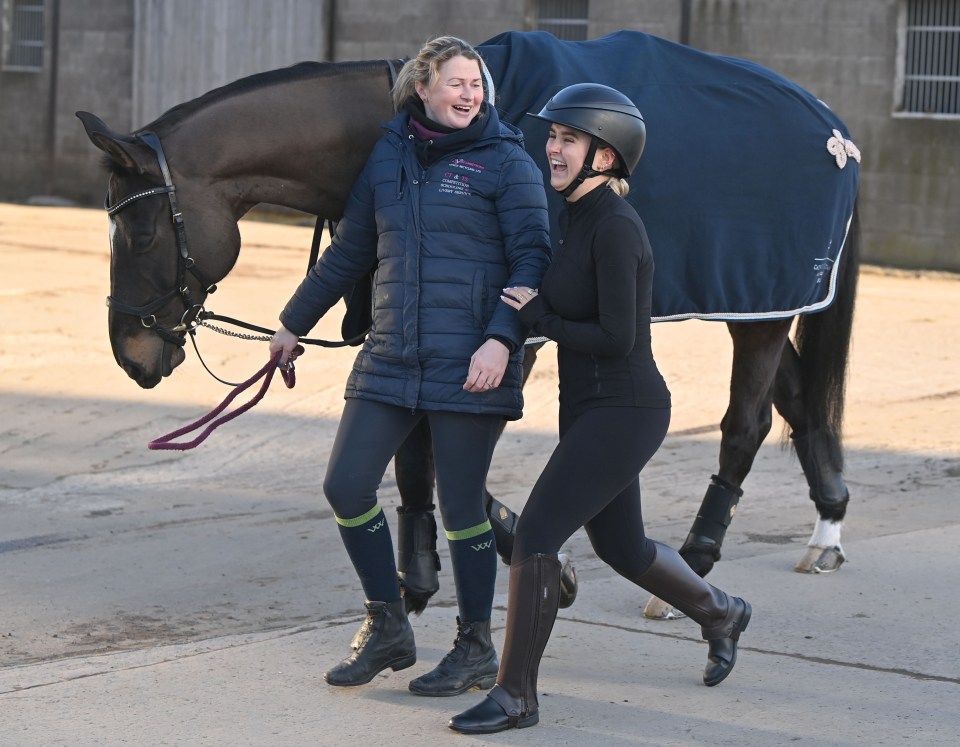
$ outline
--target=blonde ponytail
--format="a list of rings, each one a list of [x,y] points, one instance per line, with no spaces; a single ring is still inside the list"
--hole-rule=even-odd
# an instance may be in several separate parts
[[[630,189],[627,179],[614,177],[608,180],[607,186],[619,196],[625,199]]]

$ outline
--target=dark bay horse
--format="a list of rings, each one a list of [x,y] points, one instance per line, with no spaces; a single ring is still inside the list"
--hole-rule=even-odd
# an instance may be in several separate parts
[[[281,205],[335,220],[342,214],[348,192],[381,131],[380,123],[392,115],[389,91],[398,60],[340,63],[305,63],[244,78],[172,109],[131,135],[114,132],[92,113],[77,112],[92,143],[104,153],[109,174],[106,204],[110,217],[111,271],[109,333],[116,362],[143,388],[154,387],[184,360],[183,342],[213,287],[229,274],[241,250],[237,220],[258,203]],[[835,292],[829,303],[814,311],[753,320],[725,320],[734,345],[729,405],[722,419],[719,464],[680,553],[697,572],[706,576],[720,556],[723,540],[742,493],[740,488],[771,425],[774,406],[786,422],[819,517],[805,553],[795,567],[802,572],[835,571],[845,559],[839,538],[849,496],[842,477],[841,429],[847,361],[859,261],[856,211],[847,217],[844,247],[829,278]],[[403,508],[432,528],[432,462],[428,434],[413,435],[395,461]],[[651,599],[648,616],[669,616],[669,610]],[[773,167],[763,190],[776,190],[777,169]],[[509,530],[513,514],[504,510],[499,516],[501,528]],[[532,153],[542,148],[539,141],[527,143]],[[788,336],[795,318],[798,326],[793,340]],[[528,364],[534,360],[536,347],[529,348]],[[683,198],[696,205],[697,193]]]

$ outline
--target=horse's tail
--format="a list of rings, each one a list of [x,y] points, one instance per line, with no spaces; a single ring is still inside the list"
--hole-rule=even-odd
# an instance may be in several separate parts
[[[843,456],[840,448],[849,353],[860,261],[860,236],[859,211],[855,204],[838,271],[835,301],[822,312],[800,316],[796,330],[795,343],[799,356],[803,386],[807,430],[825,432],[833,437],[825,440],[836,447],[836,453],[829,456],[838,469],[842,468]]]

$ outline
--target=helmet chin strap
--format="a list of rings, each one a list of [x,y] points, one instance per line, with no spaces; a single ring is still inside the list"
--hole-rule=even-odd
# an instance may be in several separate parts
[[[561,190],[557,190],[563,198],[567,198],[588,178],[606,173],[587,166],[587,164],[592,164],[594,160],[598,145],[597,137],[592,137],[590,145],[582,166],[580,172],[567,187]]]

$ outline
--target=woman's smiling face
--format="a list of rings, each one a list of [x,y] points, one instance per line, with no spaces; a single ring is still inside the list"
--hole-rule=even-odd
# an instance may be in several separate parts
[[[457,55],[439,66],[437,78],[427,88],[418,82],[416,88],[424,103],[426,113],[429,118],[448,127],[459,129],[467,127],[478,114],[484,97],[481,69],[478,61]]]
[[[561,191],[567,187],[580,172],[589,149],[591,136],[579,130],[552,122],[546,144],[546,153],[550,167],[550,184],[556,191]]]

